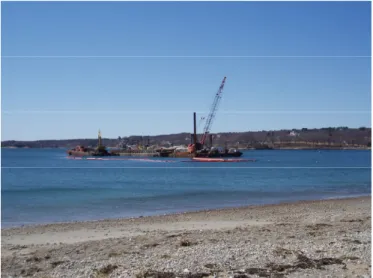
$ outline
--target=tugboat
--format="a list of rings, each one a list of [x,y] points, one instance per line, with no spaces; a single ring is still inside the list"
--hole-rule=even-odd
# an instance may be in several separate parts
[[[72,149],[67,151],[67,155],[77,157],[94,156],[98,157],[107,156],[119,156],[119,154],[114,153],[107,151],[105,146],[103,146],[101,142],[102,142],[101,133],[99,129],[98,136],[98,145],[96,149],[89,148],[82,146],[78,146]]]
[[[67,151],[67,154],[70,156],[81,157],[86,156],[90,156],[94,151],[93,149],[84,147],[85,146],[78,146],[74,148]]]

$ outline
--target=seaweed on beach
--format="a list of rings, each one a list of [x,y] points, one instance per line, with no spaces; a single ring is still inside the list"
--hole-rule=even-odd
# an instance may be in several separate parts
[[[109,258],[114,257],[120,256],[121,254],[117,252],[113,251],[109,253],[108,256]]]
[[[110,264],[106,266],[101,268],[97,271],[99,271],[99,273],[108,275],[109,274],[113,272],[114,270],[118,268],[118,266]]]
[[[218,267],[217,264],[211,263],[206,264],[204,265],[206,268],[213,269]]]
[[[180,241],[180,246],[183,247],[187,247],[198,244],[195,242],[189,241],[191,240],[184,239]]]
[[[286,255],[291,255],[295,252],[294,251],[287,249],[279,247],[277,247],[273,252],[275,255],[280,256],[286,257]]]
[[[36,274],[37,273],[42,271],[42,269],[38,267],[33,267],[35,266],[31,267],[27,269],[22,269],[21,271],[21,275],[24,276],[32,276]]]
[[[208,273],[201,272],[203,273],[191,273],[180,275],[178,275],[178,277],[183,278],[201,278],[210,276],[210,274]]]
[[[55,261],[51,263],[51,266],[54,268],[61,264],[65,263],[65,261]]]
[[[306,233],[310,236],[315,237],[323,235],[323,233],[319,231],[314,231]]]
[[[261,277],[282,277],[286,275],[296,271],[300,269],[309,269],[313,268],[318,269],[324,269],[323,267],[327,265],[340,264],[346,266],[342,259],[336,258],[329,258],[329,257],[318,259],[312,259],[298,252],[296,262],[292,264],[277,264],[272,262],[267,264],[265,268],[246,268],[245,273],[253,275],[255,274]],[[236,274],[241,274],[240,272]]]
[[[10,250],[16,250],[25,249],[28,247],[25,245],[14,245],[8,248]]]
[[[236,274],[232,277],[235,278],[248,278],[250,277],[245,274]]]
[[[354,222],[358,222],[361,223],[365,221],[361,219],[343,219],[339,221],[342,222],[350,222],[350,223]]]
[[[355,239],[356,240],[348,239],[342,239],[343,241],[355,244],[361,244],[363,243],[359,240]]]
[[[139,273],[136,276],[136,278],[175,278],[176,276],[176,274],[172,272],[166,272],[150,271],[147,271]]]
[[[275,224],[277,226],[288,226],[292,224],[289,223],[285,223],[284,222]]]
[[[246,271],[245,272],[252,275],[255,274],[256,274],[261,277],[269,277],[270,275],[268,269],[260,268],[248,268],[244,270]]]
[[[339,258],[342,260],[358,260],[361,258],[354,256],[343,256]]]
[[[308,225],[305,227],[315,230],[319,230],[326,227],[330,227],[332,226],[331,224],[321,223],[316,223],[318,224]]]
[[[148,271],[144,272],[143,272],[136,275],[136,278],[177,278],[175,277],[184,278],[201,278],[210,276],[210,273],[201,272],[195,273],[187,273],[179,274],[172,272],[149,271]]]
[[[27,257],[26,262],[40,262],[42,259],[38,257],[34,256],[35,257],[28,258]]]
[[[293,272],[294,271],[301,268],[302,269],[316,268],[317,269],[323,269],[323,266],[327,265],[338,264],[344,264],[342,260],[337,258],[329,258],[329,257],[318,259],[312,259],[302,254],[298,254],[297,258],[297,262],[290,268]],[[274,269],[274,267],[272,264],[272,269]]]
[[[144,247],[147,248],[155,247],[161,244],[154,242],[153,243],[145,244]]]

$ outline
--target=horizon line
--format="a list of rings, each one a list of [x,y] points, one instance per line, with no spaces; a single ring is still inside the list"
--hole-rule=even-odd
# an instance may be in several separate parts
[[[36,113],[34,114],[43,113],[86,113],[90,114],[95,113],[106,113],[110,114],[117,113],[123,113],[127,114],[132,113],[142,113],[140,114],[149,113],[157,113],[161,114],[168,113],[193,113],[202,114],[207,113],[210,111],[199,110],[201,111],[184,110],[186,111],[178,110],[168,110],[136,110],[132,111],[124,110],[2,110],[2,113],[7,114],[18,113],[22,114],[27,113]],[[232,113],[230,114],[238,113],[236,114],[245,113],[251,114],[258,113],[282,113],[286,114],[297,113],[303,114],[312,113],[318,113],[322,114],[325,113],[329,114],[338,113],[352,113],[350,114],[358,113],[356,114],[365,113],[372,113],[372,110],[223,110],[218,112],[220,113],[227,114]]]
[[[5,55],[0,58],[16,59],[14,58],[36,58],[51,59],[55,58],[59,59],[64,58],[84,58],[82,59],[91,58],[371,58],[371,55]]]

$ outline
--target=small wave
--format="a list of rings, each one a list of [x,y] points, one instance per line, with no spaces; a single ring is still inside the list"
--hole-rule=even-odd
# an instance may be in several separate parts
[[[203,191],[197,190],[195,191],[183,192],[171,194],[160,194],[149,196],[137,196],[133,197],[127,196],[116,196],[111,198],[107,198],[103,201],[117,202],[130,201],[140,201],[144,202],[149,201],[160,201],[167,200],[168,202],[172,201],[185,200],[195,201],[195,198],[206,200],[221,200],[223,201],[229,199],[233,200],[234,199],[257,199],[264,198],[269,199],[273,198],[286,197],[293,198],[307,196],[317,196],[326,193],[322,192],[313,190],[295,191],[269,191],[247,190],[207,190]]]
[[[192,198],[196,197],[201,198],[212,199],[220,197],[235,197],[240,198],[244,197],[253,198],[267,198],[285,196],[293,197],[302,196],[324,194],[344,194],[348,195],[355,194],[370,194],[370,184],[365,184],[358,187],[350,185],[338,186],[330,188],[320,185],[321,186],[305,187],[303,190],[301,185],[297,185],[298,190],[294,190],[295,187],[289,188],[278,188],[278,190],[260,190],[247,188],[247,190],[237,189],[207,190],[197,190],[189,191],[184,187],[180,187],[181,190],[176,190],[168,194],[163,193],[169,191],[166,189],[157,189],[156,184],[153,189],[157,191],[151,191],[151,195],[149,197],[150,188],[148,187],[143,190],[129,186],[117,187],[119,186],[87,186],[75,187],[67,186],[45,187],[36,187],[2,188],[1,190],[2,194],[25,194],[29,193],[33,194],[56,193],[80,192],[80,194],[105,191],[109,197],[111,192],[113,196],[109,199],[117,200],[134,199],[161,199],[166,198],[170,199],[187,198]],[[130,189],[131,193],[130,196],[122,196],[130,191]],[[136,198],[132,193],[136,193]],[[117,195],[121,192],[120,196]]]
[[[330,197],[323,198],[323,199],[327,200],[340,199],[347,198],[351,198],[368,197],[372,195],[369,193],[364,193],[366,194],[360,193],[362,194],[346,194],[338,195]]]

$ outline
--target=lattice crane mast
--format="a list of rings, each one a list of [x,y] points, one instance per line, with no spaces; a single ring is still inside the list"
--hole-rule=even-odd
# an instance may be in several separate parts
[[[210,112],[208,116],[205,124],[201,141],[201,143],[203,146],[207,138],[207,136],[210,131],[213,121],[215,117],[218,106],[219,105],[226,79],[226,77],[225,76],[215,96]]]

